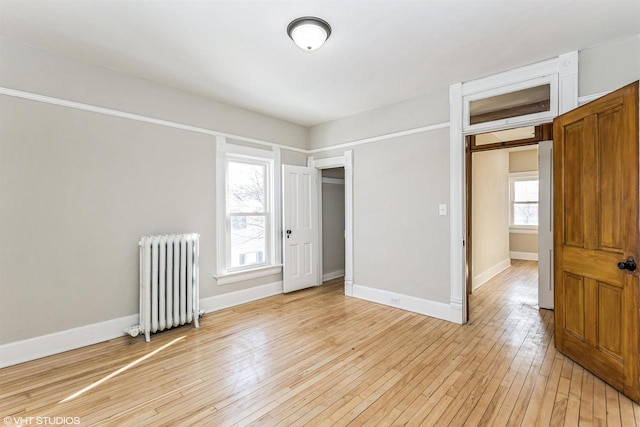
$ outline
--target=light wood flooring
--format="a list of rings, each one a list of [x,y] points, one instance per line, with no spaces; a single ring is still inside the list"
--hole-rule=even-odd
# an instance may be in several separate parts
[[[471,295],[471,322],[463,326],[344,296],[339,280],[317,288],[266,299],[206,315],[199,330],[188,326],[153,335],[149,344],[141,337],[125,337],[0,370],[0,417],[76,417],[82,426],[202,425],[207,426],[242,425],[393,425],[492,426],[517,425],[588,426],[592,425],[631,426],[640,424],[640,407],[556,351],[553,346],[553,312],[536,308],[536,262],[515,261],[511,267]]]

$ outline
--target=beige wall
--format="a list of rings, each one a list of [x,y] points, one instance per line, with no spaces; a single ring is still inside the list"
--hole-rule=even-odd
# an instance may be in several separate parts
[[[510,251],[515,252],[522,252],[536,254],[538,253],[538,234],[533,234],[515,233],[511,232],[509,238],[509,245]]]
[[[345,264],[345,242],[344,238],[345,222],[345,216],[344,181],[341,184],[337,183],[323,183],[322,188],[322,242],[323,264],[323,274],[325,275],[337,272],[344,274]],[[330,172],[333,170],[325,170],[322,177],[336,177],[340,175]]]
[[[508,150],[494,150],[492,151],[478,152],[473,154],[472,165],[472,272],[474,288],[483,282],[482,277],[488,272],[505,262],[509,257],[509,189],[508,184],[509,154]]]
[[[536,144],[533,149],[510,151],[509,154],[509,172],[515,172],[538,171],[539,168],[538,163],[538,150]]]

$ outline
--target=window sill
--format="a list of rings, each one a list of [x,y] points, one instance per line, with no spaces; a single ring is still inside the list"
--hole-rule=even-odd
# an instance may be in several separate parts
[[[253,279],[267,276],[280,273],[282,270],[282,265],[270,265],[268,266],[245,270],[222,274],[214,276],[217,282],[217,285],[224,285]]]
[[[526,228],[510,227],[509,230],[510,233],[519,234],[538,234],[538,228]]]

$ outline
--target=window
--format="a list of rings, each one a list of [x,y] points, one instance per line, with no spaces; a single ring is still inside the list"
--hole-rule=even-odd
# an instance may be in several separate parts
[[[217,168],[217,231],[217,277],[218,285],[278,273],[280,269],[280,243],[278,237],[279,211],[275,189],[279,187],[279,178],[275,171],[279,169],[279,152],[276,148],[272,151],[227,144],[224,138],[218,137]]]
[[[510,228],[534,229],[538,229],[538,206],[539,184],[538,176],[537,172],[528,172],[524,173],[510,174]]]
[[[229,269],[245,268],[269,261],[266,256],[269,230],[267,226],[270,222],[269,195],[269,183],[267,172],[270,166],[270,162],[253,159],[236,158],[228,155],[227,162],[227,219],[229,223],[229,246],[226,250],[229,254],[228,265]]]
[[[470,92],[463,97],[463,131],[476,134],[503,128],[512,128],[516,125],[524,126],[549,120],[558,115],[558,77],[555,73],[507,85],[503,85],[484,90],[474,90],[472,85],[468,88]]]

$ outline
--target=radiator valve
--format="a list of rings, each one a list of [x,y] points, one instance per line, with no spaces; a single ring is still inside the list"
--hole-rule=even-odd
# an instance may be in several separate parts
[[[128,327],[124,329],[124,333],[128,334],[132,337],[135,337],[139,335],[140,333],[140,326],[138,325],[136,326]]]

